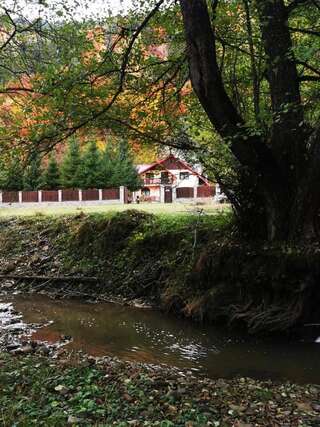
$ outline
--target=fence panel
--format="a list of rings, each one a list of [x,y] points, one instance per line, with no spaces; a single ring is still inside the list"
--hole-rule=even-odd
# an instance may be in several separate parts
[[[95,189],[85,189],[87,190],[82,190],[82,200],[85,201],[98,201],[99,199],[99,190]]]
[[[78,190],[68,189],[64,189],[66,190],[62,190],[62,201],[79,201],[79,192]]]
[[[22,202],[27,203],[37,203],[38,201],[38,191],[23,191],[22,194]]]
[[[42,193],[42,201],[45,202],[58,202],[59,200],[59,194],[57,190],[43,190]]]
[[[194,188],[192,187],[181,187],[176,189],[176,197],[179,198],[193,198],[194,196]]]
[[[104,200],[120,200],[120,189],[118,188],[112,188],[108,189],[103,189],[102,194],[103,201]]]
[[[19,201],[19,193],[14,191],[4,191],[2,194],[2,199],[3,203],[18,203]]]
[[[206,198],[213,197],[214,195],[214,187],[210,186],[206,186],[204,185],[202,186],[198,186],[197,191],[197,197],[200,198]]]

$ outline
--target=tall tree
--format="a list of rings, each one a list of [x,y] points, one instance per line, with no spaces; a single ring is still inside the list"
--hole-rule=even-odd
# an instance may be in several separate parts
[[[41,179],[41,188],[49,190],[54,190],[59,188],[60,182],[60,175],[59,166],[55,157],[54,153],[51,153],[49,157],[47,166],[45,170],[43,172]]]
[[[95,141],[90,141],[88,145],[82,156],[81,169],[80,174],[81,178],[80,179],[82,188],[100,188],[102,185],[102,161],[100,152]]]
[[[35,150],[30,155],[28,159],[27,164],[24,170],[23,177],[23,190],[36,190],[40,187],[41,183],[41,177],[42,173],[41,166],[41,159],[39,155]]]
[[[261,30],[261,37],[264,49],[272,112],[271,122],[265,134],[261,135],[252,129],[241,115],[227,93],[217,59],[217,31],[215,18],[211,20],[206,0],[180,0],[181,9],[184,23],[191,80],[195,92],[210,121],[221,137],[224,143],[228,143],[233,154],[239,163],[238,173],[243,196],[235,207],[240,218],[255,225],[255,231],[260,231],[261,236],[271,239],[301,238],[301,233],[310,237],[316,237],[319,220],[320,198],[316,183],[320,180],[320,133],[319,128],[313,129],[306,123],[300,89],[301,81],[299,77],[288,20],[304,4],[319,13],[318,2],[299,1],[293,0],[289,5],[285,5],[284,0],[256,0]],[[213,1],[212,6],[216,15],[219,1]]]
[[[117,151],[114,161],[113,166],[113,171],[111,181],[112,186],[116,187],[121,186],[125,186],[133,191],[138,189],[141,185],[137,170],[133,163],[131,155],[129,150],[128,141],[122,140],[119,145]]]
[[[68,149],[63,159],[61,167],[61,185],[65,188],[76,188],[81,186],[81,158],[80,147],[78,142],[75,138],[71,138],[69,144]]]
[[[101,165],[101,186],[104,188],[112,187],[113,186],[112,179],[114,171],[114,153],[112,149],[112,147],[110,143],[108,143],[105,148],[102,154]]]
[[[19,158],[12,158],[4,164],[1,164],[0,184],[0,188],[4,190],[13,191],[20,191],[23,187],[23,173],[22,164]]]

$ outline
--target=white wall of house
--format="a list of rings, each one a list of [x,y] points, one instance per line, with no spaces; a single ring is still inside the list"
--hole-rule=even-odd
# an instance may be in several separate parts
[[[178,170],[170,170],[170,174],[171,173],[176,177],[175,186],[178,187],[194,187],[199,185],[199,177],[191,172],[190,170],[186,169],[180,169]],[[189,176],[187,178],[183,179],[183,174],[185,174],[185,176]]]

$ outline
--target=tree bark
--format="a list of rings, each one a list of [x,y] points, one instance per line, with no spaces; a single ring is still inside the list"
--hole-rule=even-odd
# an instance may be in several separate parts
[[[239,163],[237,190],[228,192],[234,199],[233,204],[238,216],[248,230],[252,229],[255,234],[268,239],[295,239],[299,233],[315,236],[317,219],[320,206],[320,192],[312,189],[312,183],[320,181],[320,147],[313,143],[313,152],[307,150],[310,132],[304,122],[304,114],[301,101],[299,81],[288,24],[288,10],[283,0],[256,0],[261,28],[262,40],[267,59],[271,102],[273,115],[269,135],[264,138],[252,135],[226,91],[217,61],[215,46],[215,29],[210,20],[206,0],[180,0],[185,30],[191,80],[195,92],[211,123],[229,146]],[[247,7],[247,20],[250,15]],[[320,141],[317,135],[312,138]]]

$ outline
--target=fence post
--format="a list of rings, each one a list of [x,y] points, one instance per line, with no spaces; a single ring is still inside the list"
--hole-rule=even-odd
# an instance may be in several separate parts
[[[41,203],[42,203],[42,190],[38,190],[38,202]]]
[[[62,202],[62,191],[60,188],[58,191],[58,202]]]
[[[99,194],[99,201],[102,201],[103,199],[103,193],[102,189],[100,189],[98,190]]]
[[[3,194],[1,190],[0,192],[0,202],[2,205],[3,201]]]
[[[125,188],[124,186],[120,186],[120,203],[123,204],[125,203]]]
[[[18,193],[18,197],[19,203],[22,203],[22,191],[19,191]]]
[[[82,199],[82,189],[78,189],[78,199],[81,203]]]

